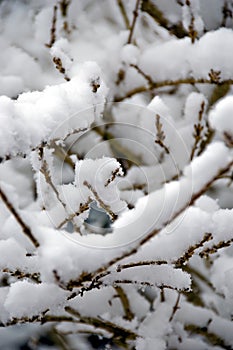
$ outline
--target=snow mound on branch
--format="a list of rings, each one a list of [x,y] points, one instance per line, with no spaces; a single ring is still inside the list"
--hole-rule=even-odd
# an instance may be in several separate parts
[[[43,142],[47,142],[59,138],[63,139],[68,134],[75,130],[89,128],[95,119],[102,113],[106,95],[108,90],[100,77],[101,71],[95,62],[87,62],[83,66],[78,75],[68,82],[58,85],[46,87],[42,92],[37,91],[24,93],[15,101],[5,96],[0,96],[0,157],[4,157],[7,155],[15,155],[19,153],[27,153],[33,148],[37,147]],[[94,83],[98,86],[97,90],[94,89]]]
[[[64,295],[66,292],[62,290],[57,286],[53,284],[49,284],[45,283],[41,284],[34,284],[27,281],[20,281],[15,283],[11,286],[4,305],[5,309],[10,313],[10,317],[30,317],[34,315],[37,315],[49,308],[51,309],[56,308],[61,304],[64,299]]]

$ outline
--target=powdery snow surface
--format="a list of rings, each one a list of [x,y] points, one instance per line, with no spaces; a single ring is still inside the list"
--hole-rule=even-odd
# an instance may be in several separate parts
[[[111,0],[93,1],[14,1],[0,2],[0,161],[0,328],[0,349],[18,350],[16,342],[5,340],[9,336],[3,327],[35,322],[35,328],[27,331],[41,350],[40,335],[53,337],[54,349],[69,349],[90,350],[93,341],[96,348],[151,350],[179,349],[186,350],[229,349],[233,347],[232,327],[233,299],[232,221],[233,217],[232,185],[233,105],[232,90],[233,6],[230,1],[152,1]]]
[[[78,76],[69,82],[54,86],[46,87],[44,91],[40,92],[30,92],[20,95],[16,101],[11,100],[5,96],[1,96],[0,101],[0,107],[2,112],[0,117],[1,133],[1,142],[0,146],[1,150],[0,156],[3,157],[20,153],[28,153],[30,149],[37,147],[43,142],[47,142],[59,138],[63,139],[70,133],[75,130],[88,128],[98,115],[102,112],[107,90],[104,84],[100,80],[100,71],[98,67],[95,63],[86,63]],[[97,79],[100,85],[99,89],[94,94],[92,85]],[[92,109],[96,104],[96,109]]]
[[[221,133],[229,133],[231,138],[233,134],[233,122],[232,118],[233,108],[233,100],[232,96],[225,97],[227,98],[221,100],[216,106],[212,112],[211,110],[210,117],[210,122],[213,128],[214,128]]]
[[[66,293],[53,284],[47,284],[45,283],[38,285],[24,281],[20,281],[13,284],[10,289],[7,297],[4,304],[5,309],[9,312],[10,317],[19,317],[19,318],[27,316],[27,318],[40,313],[48,308],[57,310],[56,309],[63,303],[64,297]]]

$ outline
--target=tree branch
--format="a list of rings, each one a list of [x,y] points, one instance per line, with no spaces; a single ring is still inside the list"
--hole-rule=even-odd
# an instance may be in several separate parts
[[[8,199],[6,195],[0,187],[0,196],[6,206],[20,226],[23,232],[29,239],[36,248],[39,247],[39,243],[32,233],[31,229],[30,228],[24,221],[16,210],[13,206]]]
[[[153,82],[153,85],[148,86],[140,86],[133,89],[129,91],[123,96],[117,96],[114,98],[114,102],[120,102],[135,95],[136,94],[150,91],[154,89],[171,86],[177,86],[183,84],[193,85],[196,84],[210,84],[222,86],[223,84],[227,84],[232,85],[233,83],[233,79],[229,79],[218,81],[216,81],[210,78],[200,78],[196,79],[192,77],[188,78],[186,78],[174,80],[165,80],[163,81]]]
[[[133,12],[133,18],[132,23],[130,27],[130,31],[127,43],[130,44],[132,40],[133,35],[136,23],[137,17],[138,17],[138,13],[140,2],[142,0],[137,0],[136,3],[135,8]]]

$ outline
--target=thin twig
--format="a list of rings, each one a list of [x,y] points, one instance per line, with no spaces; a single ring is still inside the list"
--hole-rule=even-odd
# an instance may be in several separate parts
[[[57,14],[57,6],[55,5],[53,9],[53,13],[52,24],[50,32],[50,42],[47,44],[45,44],[46,47],[51,48],[55,42],[56,40],[56,30]]]
[[[110,206],[109,206],[103,202],[103,201],[99,196],[97,192],[93,187],[91,184],[86,181],[84,181],[83,184],[85,186],[92,192],[95,198],[95,199],[101,206],[109,215],[112,219],[113,220],[114,220],[118,217],[117,216],[111,209]]]
[[[133,35],[136,23],[137,17],[138,17],[138,13],[140,2],[142,0],[137,0],[136,3],[135,8],[133,12],[133,18],[132,23],[130,27],[130,31],[127,43],[130,44],[132,40]]]
[[[116,290],[117,294],[119,297],[121,301],[125,314],[124,318],[130,321],[134,318],[134,315],[130,307],[130,302],[128,297],[123,288],[119,286],[115,286],[114,289]]]
[[[129,91],[123,96],[117,96],[114,98],[114,102],[120,102],[135,95],[136,94],[150,91],[154,89],[171,86],[177,86],[183,84],[187,84],[191,85],[198,84],[207,84],[220,85],[227,84],[232,85],[233,83],[233,79],[229,79],[218,81],[211,79],[213,78],[206,79],[208,78],[202,78],[196,79],[192,77],[191,78],[187,78],[175,80],[166,80],[157,82],[153,82],[153,86],[149,87],[145,86],[140,86],[133,89]]]
[[[26,273],[18,269],[13,271],[14,270],[7,269],[9,268],[5,268],[1,271],[8,274],[20,280],[21,279],[26,279],[24,278],[30,279],[35,283],[41,283],[40,274],[41,273]]]
[[[138,65],[134,64],[130,64],[130,68],[131,67],[135,68],[140,75],[141,75],[147,80],[149,87],[153,87],[154,83],[150,76],[148,75],[144,72],[142,70]]]
[[[196,124],[194,124],[194,135],[193,133],[194,139],[194,144],[192,148],[190,157],[190,161],[192,161],[194,157],[194,155],[200,142],[203,137],[202,136],[202,132],[204,128],[203,124],[202,126],[202,121],[205,108],[205,103],[206,102],[202,101],[199,112],[198,121],[198,123]]]
[[[220,241],[219,243],[212,245],[214,246],[208,247],[202,250],[199,254],[200,257],[207,257],[211,254],[213,254],[217,252],[220,249],[231,246],[233,239],[230,239],[226,241]]]
[[[155,122],[156,130],[157,130],[155,143],[159,145],[162,149],[164,149],[167,154],[169,154],[170,153],[169,148],[165,145],[164,141],[166,137],[164,132],[163,130],[163,126],[161,122],[160,121],[160,116],[158,113],[156,116],[156,124]]]
[[[178,292],[178,296],[175,304],[173,308],[173,310],[169,319],[169,321],[170,323],[173,319],[175,315],[175,314],[179,309],[179,303],[181,294],[182,293]]]
[[[101,319],[102,318],[84,316],[79,313],[78,310],[76,310],[68,306],[66,308],[65,306],[65,311],[79,320],[80,323],[88,324],[100,329],[103,329],[113,334],[115,340],[115,338],[119,338],[125,341],[130,340],[135,340],[139,335],[132,331],[128,329],[122,327],[110,321]]]
[[[83,204],[84,203],[80,203],[79,210],[76,212],[71,214],[60,223],[57,227],[57,229],[60,229],[66,224],[70,221],[71,221],[76,217],[80,215],[82,213],[89,209],[89,205],[92,201],[93,200],[89,197],[87,200],[87,202]]]
[[[66,81],[70,81],[70,79],[67,74],[66,71],[65,67],[63,65],[61,58],[57,56],[54,56],[53,59],[54,65],[55,63],[55,68],[61,73]]]
[[[118,5],[124,21],[125,25],[128,31],[129,29],[130,31],[130,24],[125,8],[122,0],[117,0]]]
[[[212,239],[213,239],[213,237],[211,233],[205,233],[203,238],[200,242],[195,244],[195,245],[189,247],[189,248],[180,258],[173,262],[177,268],[182,267],[183,267],[183,265],[189,261],[194,254],[195,252],[198,248],[203,247],[204,244]]]
[[[6,195],[0,187],[0,196],[6,206],[20,226],[23,232],[30,240],[36,248],[39,247],[39,243],[32,233],[31,229],[30,228],[24,221],[22,218],[13,206],[9,200]]]
[[[57,199],[61,204],[66,211],[66,205],[62,200],[58,191],[52,180],[48,166],[48,164],[46,160],[44,158],[42,161],[42,165],[40,169],[40,171],[44,176],[46,181],[50,186],[54,192],[57,198]]]
[[[179,39],[184,37],[188,35],[187,31],[184,28],[181,22],[173,23],[172,23],[165,17],[163,12],[160,10],[155,1],[147,0],[142,0],[141,11],[146,13],[153,18],[156,23],[161,27],[165,28],[171,35],[175,35]]]
[[[168,262],[164,260],[160,260],[156,261],[152,260],[149,260],[145,261],[141,261],[135,262],[119,265],[117,265],[116,271],[119,272],[123,271],[122,270],[136,267],[145,266],[158,265],[158,266],[166,264],[168,264]]]

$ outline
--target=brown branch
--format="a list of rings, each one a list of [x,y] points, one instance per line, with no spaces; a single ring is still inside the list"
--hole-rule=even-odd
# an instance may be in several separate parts
[[[117,96],[114,98],[114,102],[120,102],[135,95],[135,94],[145,92],[151,91],[152,89],[156,89],[164,87],[173,86],[177,86],[183,84],[188,84],[192,85],[197,84],[210,84],[217,85],[222,86],[220,85],[227,84],[232,85],[233,83],[233,79],[229,79],[218,81],[214,80],[210,78],[209,79],[205,78],[200,78],[196,79],[192,77],[188,78],[186,78],[175,80],[166,80],[157,82],[153,82],[153,86],[150,87],[142,86],[137,87],[129,91],[123,96]]]
[[[152,260],[147,260],[149,261],[143,261],[135,262],[119,265],[117,265],[116,270],[118,272],[120,272],[125,269],[137,267],[144,266],[158,265],[159,266],[161,265],[168,264],[168,262],[164,260],[160,260],[156,261]]]
[[[70,81],[70,79],[67,75],[66,70],[63,65],[62,61],[60,57],[55,56],[54,58],[53,56],[53,61],[55,65],[55,67],[63,76],[66,81]]]
[[[181,22],[175,23],[170,23],[168,19],[165,17],[163,13],[158,7],[155,3],[155,1],[147,0],[142,0],[141,11],[146,13],[153,18],[155,22],[159,24],[159,26],[165,28],[171,35],[175,35],[178,38],[182,38],[188,35],[187,31],[184,28]]]
[[[198,35],[198,33],[195,28],[195,18],[192,10],[190,1],[188,0],[186,0],[186,6],[190,7],[189,8],[191,18],[190,23],[188,29],[188,34],[191,39],[192,44],[194,44],[195,41]]]
[[[6,206],[20,226],[24,234],[29,238],[32,243],[36,248],[39,247],[39,243],[32,233],[31,228],[27,225],[19,214],[13,206],[9,200],[6,195],[0,187],[0,196],[2,199],[2,200]]]
[[[42,165],[40,169],[40,171],[44,176],[46,181],[50,186],[54,192],[57,198],[57,199],[61,204],[66,211],[66,205],[62,200],[58,191],[52,180],[48,165],[47,161],[44,159],[42,159]]]
[[[51,48],[55,42],[56,40],[56,30],[57,14],[57,6],[55,5],[53,9],[53,13],[52,24],[50,32],[50,42],[49,44],[45,44],[46,47]]]
[[[170,152],[169,149],[164,143],[165,138],[166,138],[165,134],[163,130],[163,126],[161,122],[160,121],[160,116],[158,113],[156,116],[156,122],[155,124],[157,132],[156,134],[157,138],[155,141],[160,147],[164,149],[167,154],[171,153]]]
[[[106,182],[104,186],[106,187],[112,182],[113,182],[116,177],[120,171],[121,168],[120,167],[116,168],[113,172],[112,170],[111,176]]]
[[[163,284],[159,284],[153,283],[146,281],[142,281],[126,279],[122,279],[124,280],[114,280],[113,284],[115,285],[120,284],[124,284],[137,285],[143,287],[156,287],[162,289],[160,288],[165,288],[175,290],[180,290],[176,287],[174,287],[169,285]],[[184,289],[182,290],[186,291],[189,289]],[[108,286],[107,284],[106,286]],[[104,287],[104,284],[103,285]]]
[[[113,220],[114,220],[118,217],[117,216],[111,209],[110,206],[109,206],[103,202],[103,201],[99,196],[97,192],[93,187],[91,184],[86,181],[84,181],[83,184],[85,186],[92,192],[95,198],[95,199],[101,206],[109,215],[112,219]]]
[[[130,31],[130,24],[125,8],[122,0],[117,0],[118,5],[124,21],[125,25],[128,31],[129,29]]]
[[[26,317],[18,318],[14,318],[4,324],[0,323],[0,327],[4,327],[21,324],[29,323],[33,323],[37,322],[42,324],[42,325],[49,322],[54,322],[58,323],[65,322],[77,323],[79,322],[71,317],[60,315],[62,316],[50,315],[45,315],[45,313],[49,310],[47,310],[39,315],[34,316],[30,318]]]
[[[212,283],[199,271],[189,265],[184,265],[182,269],[188,273],[192,276],[192,280],[193,279],[193,275],[194,276],[200,280],[204,283],[213,291],[215,291],[215,289]]]
[[[208,343],[215,347],[220,347],[220,348],[228,350],[232,350],[232,346],[228,344],[226,344],[222,338],[218,335],[212,332],[208,331],[208,328],[206,327],[200,327],[194,324],[188,324],[183,328],[187,331],[192,335],[196,336],[198,335],[204,337],[207,342]]]
[[[125,341],[130,340],[135,340],[139,335],[132,331],[128,329],[122,327],[110,321],[95,317],[82,316],[78,311],[68,306],[64,308],[66,312],[67,312],[78,319],[80,323],[88,324],[95,327],[96,328],[103,329],[113,334],[114,335],[114,339],[118,339],[118,338]]]
[[[179,303],[181,295],[180,291],[179,293],[178,291],[178,296],[175,304],[173,308],[173,310],[169,319],[169,321],[170,323],[173,319],[175,315],[175,314],[179,309]]]
[[[226,241],[220,241],[219,243],[212,245],[214,246],[208,247],[206,248],[199,253],[200,258],[207,257],[211,254],[213,254],[217,252],[220,249],[231,246],[233,239],[230,239]]]
[[[143,72],[141,68],[138,65],[134,64],[130,64],[130,67],[132,67],[136,69],[138,73],[144,77],[147,81],[149,85],[149,87],[153,87],[154,82],[153,81],[150,76]]]
[[[185,263],[189,261],[194,254],[197,249],[201,247],[203,247],[204,244],[212,239],[213,239],[213,237],[211,233],[205,233],[204,237],[203,238],[200,242],[195,244],[195,245],[189,247],[189,249],[178,259],[174,262],[173,262],[177,268],[178,268],[182,267]]]
[[[76,212],[71,214],[60,223],[57,227],[57,229],[60,229],[66,224],[70,221],[71,221],[76,217],[80,215],[82,213],[89,209],[89,205],[92,201],[93,200],[89,197],[86,203],[80,203],[79,210]],[[80,231],[79,233],[81,234]]]
[[[14,270],[14,271],[7,268],[5,268],[1,271],[8,274],[20,280],[20,279],[24,279],[26,278],[30,279],[34,282],[37,283],[41,283],[40,277],[40,273],[26,273],[22,271],[18,270],[20,269]]]
[[[136,3],[135,8],[133,12],[133,18],[132,23],[130,27],[130,32],[129,34],[127,43],[130,44],[132,40],[133,35],[136,23],[138,15],[138,13],[140,2],[142,0],[136,0]]]
[[[205,107],[205,103],[204,100],[201,104],[198,117],[198,123],[196,124],[194,124],[194,132],[193,136],[195,140],[192,148],[190,157],[190,161],[192,161],[193,158],[196,150],[202,138],[202,132],[204,128],[203,124],[202,126],[202,121]]]
[[[123,289],[123,288],[119,286],[115,286],[114,289],[116,290],[117,294],[119,297],[121,301],[125,314],[124,318],[130,321],[134,318],[134,315],[130,307],[130,303],[127,295]]]

